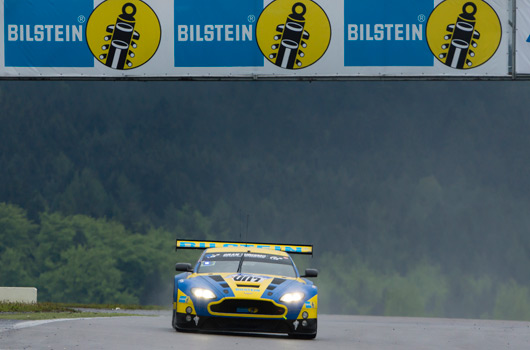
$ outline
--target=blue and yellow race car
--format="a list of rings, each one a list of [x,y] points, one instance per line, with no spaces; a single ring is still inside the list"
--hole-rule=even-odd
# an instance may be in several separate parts
[[[188,263],[176,263],[176,271],[184,272],[175,276],[174,282],[172,326],[178,331],[200,331],[286,333],[291,337],[312,339],[316,337],[317,329],[318,289],[307,277],[317,277],[318,271],[314,269],[306,269],[305,274],[301,276],[288,252],[298,254],[312,254],[312,245],[294,245],[224,242],[177,240],[177,249],[205,249],[195,266]]]

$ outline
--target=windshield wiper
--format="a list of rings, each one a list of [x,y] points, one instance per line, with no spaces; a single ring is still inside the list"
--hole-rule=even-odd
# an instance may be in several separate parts
[[[239,264],[237,271],[237,273],[239,273],[240,275],[241,271],[243,262],[244,261],[245,253],[243,253],[240,261]]]

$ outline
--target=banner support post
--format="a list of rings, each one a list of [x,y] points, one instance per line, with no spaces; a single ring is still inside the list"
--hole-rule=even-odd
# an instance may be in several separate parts
[[[516,56],[517,52],[517,0],[512,0],[512,80],[517,80],[517,68],[516,70],[517,58]]]

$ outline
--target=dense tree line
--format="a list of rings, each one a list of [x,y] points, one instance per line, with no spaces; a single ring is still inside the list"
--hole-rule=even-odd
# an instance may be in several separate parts
[[[6,82],[0,83],[0,197],[6,217],[16,221],[16,232],[0,226],[2,262],[10,261],[11,270],[2,268],[0,284],[39,283],[48,299],[151,301],[149,286],[166,286],[171,267],[178,258],[172,249],[175,236],[313,243],[316,252],[311,264],[323,271],[319,280],[322,290],[322,307],[329,312],[484,317],[530,318],[527,267],[530,259],[529,212],[530,123],[524,99],[528,86],[505,83],[234,83]],[[106,276],[107,291],[89,291],[86,284],[67,288],[63,277],[90,270],[87,280],[96,281],[99,263]],[[518,299],[518,308],[506,302]]]
[[[165,230],[153,229],[145,234],[139,234],[128,231],[122,224],[104,219],[96,219],[83,215],[66,216],[56,213],[41,213],[38,225],[30,221],[24,211],[16,206],[0,203],[0,262],[2,266],[0,284],[10,286],[37,286],[40,301],[88,303],[153,304],[169,305],[171,300],[173,264],[177,257],[168,242],[172,241],[173,234]],[[335,254],[325,253],[318,261],[321,266],[320,289],[320,308],[324,312],[400,316],[455,316],[526,320],[530,319],[530,295],[528,287],[522,286],[511,280],[505,284],[487,277],[458,276],[454,278],[443,273],[439,267],[425,262],[417,264],[404,275],[397,272],[381,272],[369,267],[357,254]],[[180,211],[185,216],[194,216],[191,223],[195,232],[200,232],[204,238],[214,238],[208,230],[209,220],[199,214]],[[192,262],[197,259],[198,252],[182,251],[178,251],[178,260]],[[304,259],[298,262],[300,268],[315,262]],[[183,227],[179,226],[176,231],[183,234]]]
[[[38,288],[38,299],[44,301],[94,303],[122,303],[129,304],[152,303],[167,304],[171,302],[172,281],[171,274],[175,259],[174,246],[167,243],[173,241],[173,234],[163,230],[152,229],[144,234],[133,233],[118,222],[92,218],[85,215],[64,216],[58,213],[40,213],[38,225],[28,219],[25,211],[17,206],[0,203],[0,259],[2,266],[0,284],[10,286],[34,286]],[[202,216],[197,215],[193,224],[195,229],[200,233]],[[196,254],[181,251],[182,259],[196,259]],[[180,226],[177,232],[182,232]]]

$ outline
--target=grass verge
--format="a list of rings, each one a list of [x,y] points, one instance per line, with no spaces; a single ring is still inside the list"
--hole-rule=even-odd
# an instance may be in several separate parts
[[[22,320],[26,321],[33,320],[61,319],[76,318],[107,317],[130,316],[142,316],[137,314],[119,313],[88,312],[39,312],[37,313],[0,313],[0,319],[17,320]]]
[[[90,304],[68,303],[50,303],[53,304],[69,308],[74,308],[97,309],[112,309],[135,310],[165,310],[170,309],[170,307],[166,307],[155,305],[137,305],[115,304]]]
[[[0,319],[21,320],[38,320],[49,319],[72,318],[99,317],[134,316],[138,316],[138,314],[133,313],[111,312],[98,312],[93,310],[163,310],[167,308],[156,306],[123,305],[121,304],[107,304],[103,305],[95,304],[56,303],[47,302],[31,304],[17,303],[10,303],[0,302]],[[83,311],[78,309],[90,309],[90,311]]]

